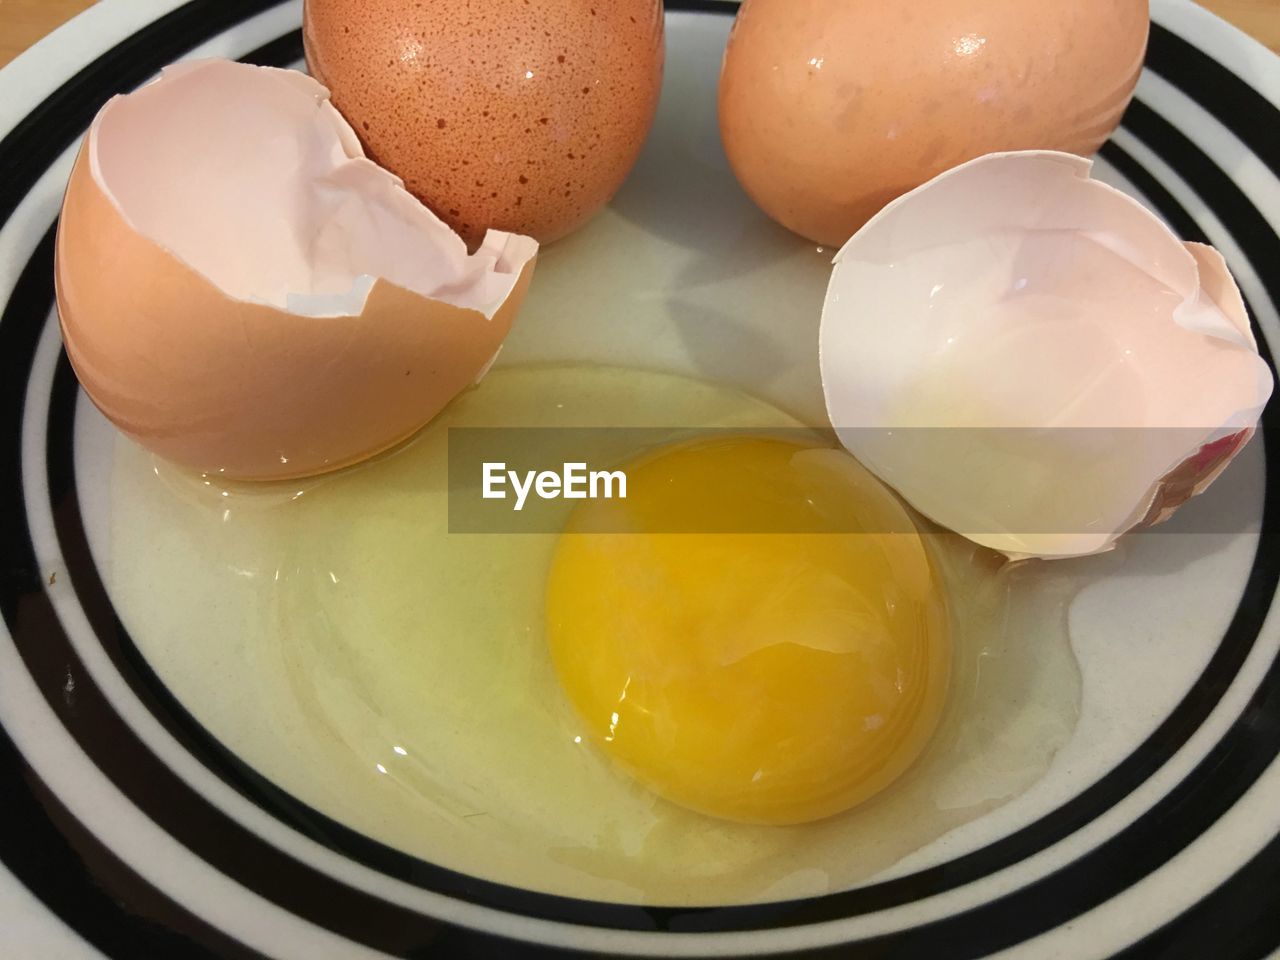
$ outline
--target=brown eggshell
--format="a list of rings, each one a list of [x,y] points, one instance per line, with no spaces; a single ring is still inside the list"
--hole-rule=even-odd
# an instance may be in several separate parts
[[[502,343],[530,283],[534,260],[526,263],[512,292],[492,318],[416,294],[384,280],[375,280],[360,315],[313,317],[234,299],[132,227],[91,174],[87,145],[80,152],[68,186],[58,231],[55,281],[64,342],[73,367],[91,400],[123,431],[159,455],[201,471],[241,479],[284,479],[336,469],[374,455],[411,435],[481,374]]]
[[[744,0],[726,51],[719,91],[720,128],[729,161],[744,189],[775,221],[816,242],[839,247],[886,203],[947,169],[987,153],[1041,148],[1091,156],[1115,127],[1131,97],[1142,65],[1149,23],[1147,0],[1081,0],[1059,3],[1018,0],[943,0],[926,4],[870,0]]]
[[[546,244],[575,230],[610,200],[633,165],[653,120],[660,90],[663,58],[663,18],[661,0],[491,0],[466,4],[453,0],[307,0],[304,9],[304,38],[309,71],[330,89],[334,104],[352,124],[370,157],[402,178],[408,189],[473,246],[488,228],[527,234]]]

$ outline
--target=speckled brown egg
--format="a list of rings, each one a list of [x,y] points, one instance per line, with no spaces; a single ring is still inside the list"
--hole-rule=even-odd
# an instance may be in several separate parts
[[[663,58],[662,0],[487,0],[465,4],[454,0],[306,0],[304,18],[305,53],[311,73],[331,90],[332,100],[356,130],[371,158],[404,179],[407,188],[474,246],[489,228],[517,231],[550,243],[579,227],[613,197],[634,163],[653,120],[660,89]]]

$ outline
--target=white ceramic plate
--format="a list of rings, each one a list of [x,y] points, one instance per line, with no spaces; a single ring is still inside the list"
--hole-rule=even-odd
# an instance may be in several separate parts
[[[82,397],[60,347],[52,287],[52,231],[76,142],[102,102],[178,58],[216,54],[287,66],[301,57],[299,0],[106,0],[0,72],[0,615],[0,955],[7,957],[542,957],[593,954],[915,957],[1265,957],[1280,941],[1280,632],[1272,608],[1280,572],[1277,416],[1269,411],[1260,437],[1220,483],[1176,519],[1183,532],[1136,549],[1119,575],[1077,597],[1070,614],[1085,686],[1080,727],[1042,784],[860,887],[803,900],[729,908],[648,908],[546,895],[467,876],[378,844],[289,796],[227,751],[162,687],[117,616],[95,563],[113,432]],[[546,258],[627,253],[633,270],[590,270],[572,299],[547,286],[523,318],[503,360],[593,359],[678,370],[744,386],[791,409],[813,408],[819,252],[768,223],[740,194],[721,156],[714,116],[716,74],[735,4],[716,0],[668,0],[668,72],[658,127],[635,174],[608,212]],[[1188,239],[1208,239],[1226,254],[1249,304],[1266,357],[1280,341],[1280,64],[1265,49],[1187,2],[1157,2],[1147,69],[1123,127],[1102,152],[1100,175],[1144,199]]]

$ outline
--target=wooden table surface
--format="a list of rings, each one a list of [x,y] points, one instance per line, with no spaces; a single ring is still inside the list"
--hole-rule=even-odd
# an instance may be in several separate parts
[[[0,0],[0,67],[56,27],[92,4],[95,0]],[[1247,32],[1274,50],[1280,53],[1280,0],[1199,0],[1203,5]]]

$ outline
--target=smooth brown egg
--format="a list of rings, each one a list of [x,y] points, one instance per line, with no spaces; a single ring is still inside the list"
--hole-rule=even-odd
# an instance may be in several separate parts
[[[333,102],[352,123],[371,158],[403,178],[409,190],[474,246],[487,228],[516,231],[548,243],[578,228],[612,197],[635,162],[656,110],[663,63],[663,20],[661,0],[491,0],[466,4],[448,0],[307,0],[303,19],[308,68],[331,90]]]
[[[719,92],[720,128],[728,159],[741,184],[766,213],[788,228],[821,244],[840,245],[889,201],[955,165],[990,152],[1050,148],[1089,156],[1115,128],[1132,94],[1143,62],[1149,21],[1147,0],[1080,0],[1063,4],[1016,0],[937,0],[927,3],[843,0],[744,0],[726,50]]]

